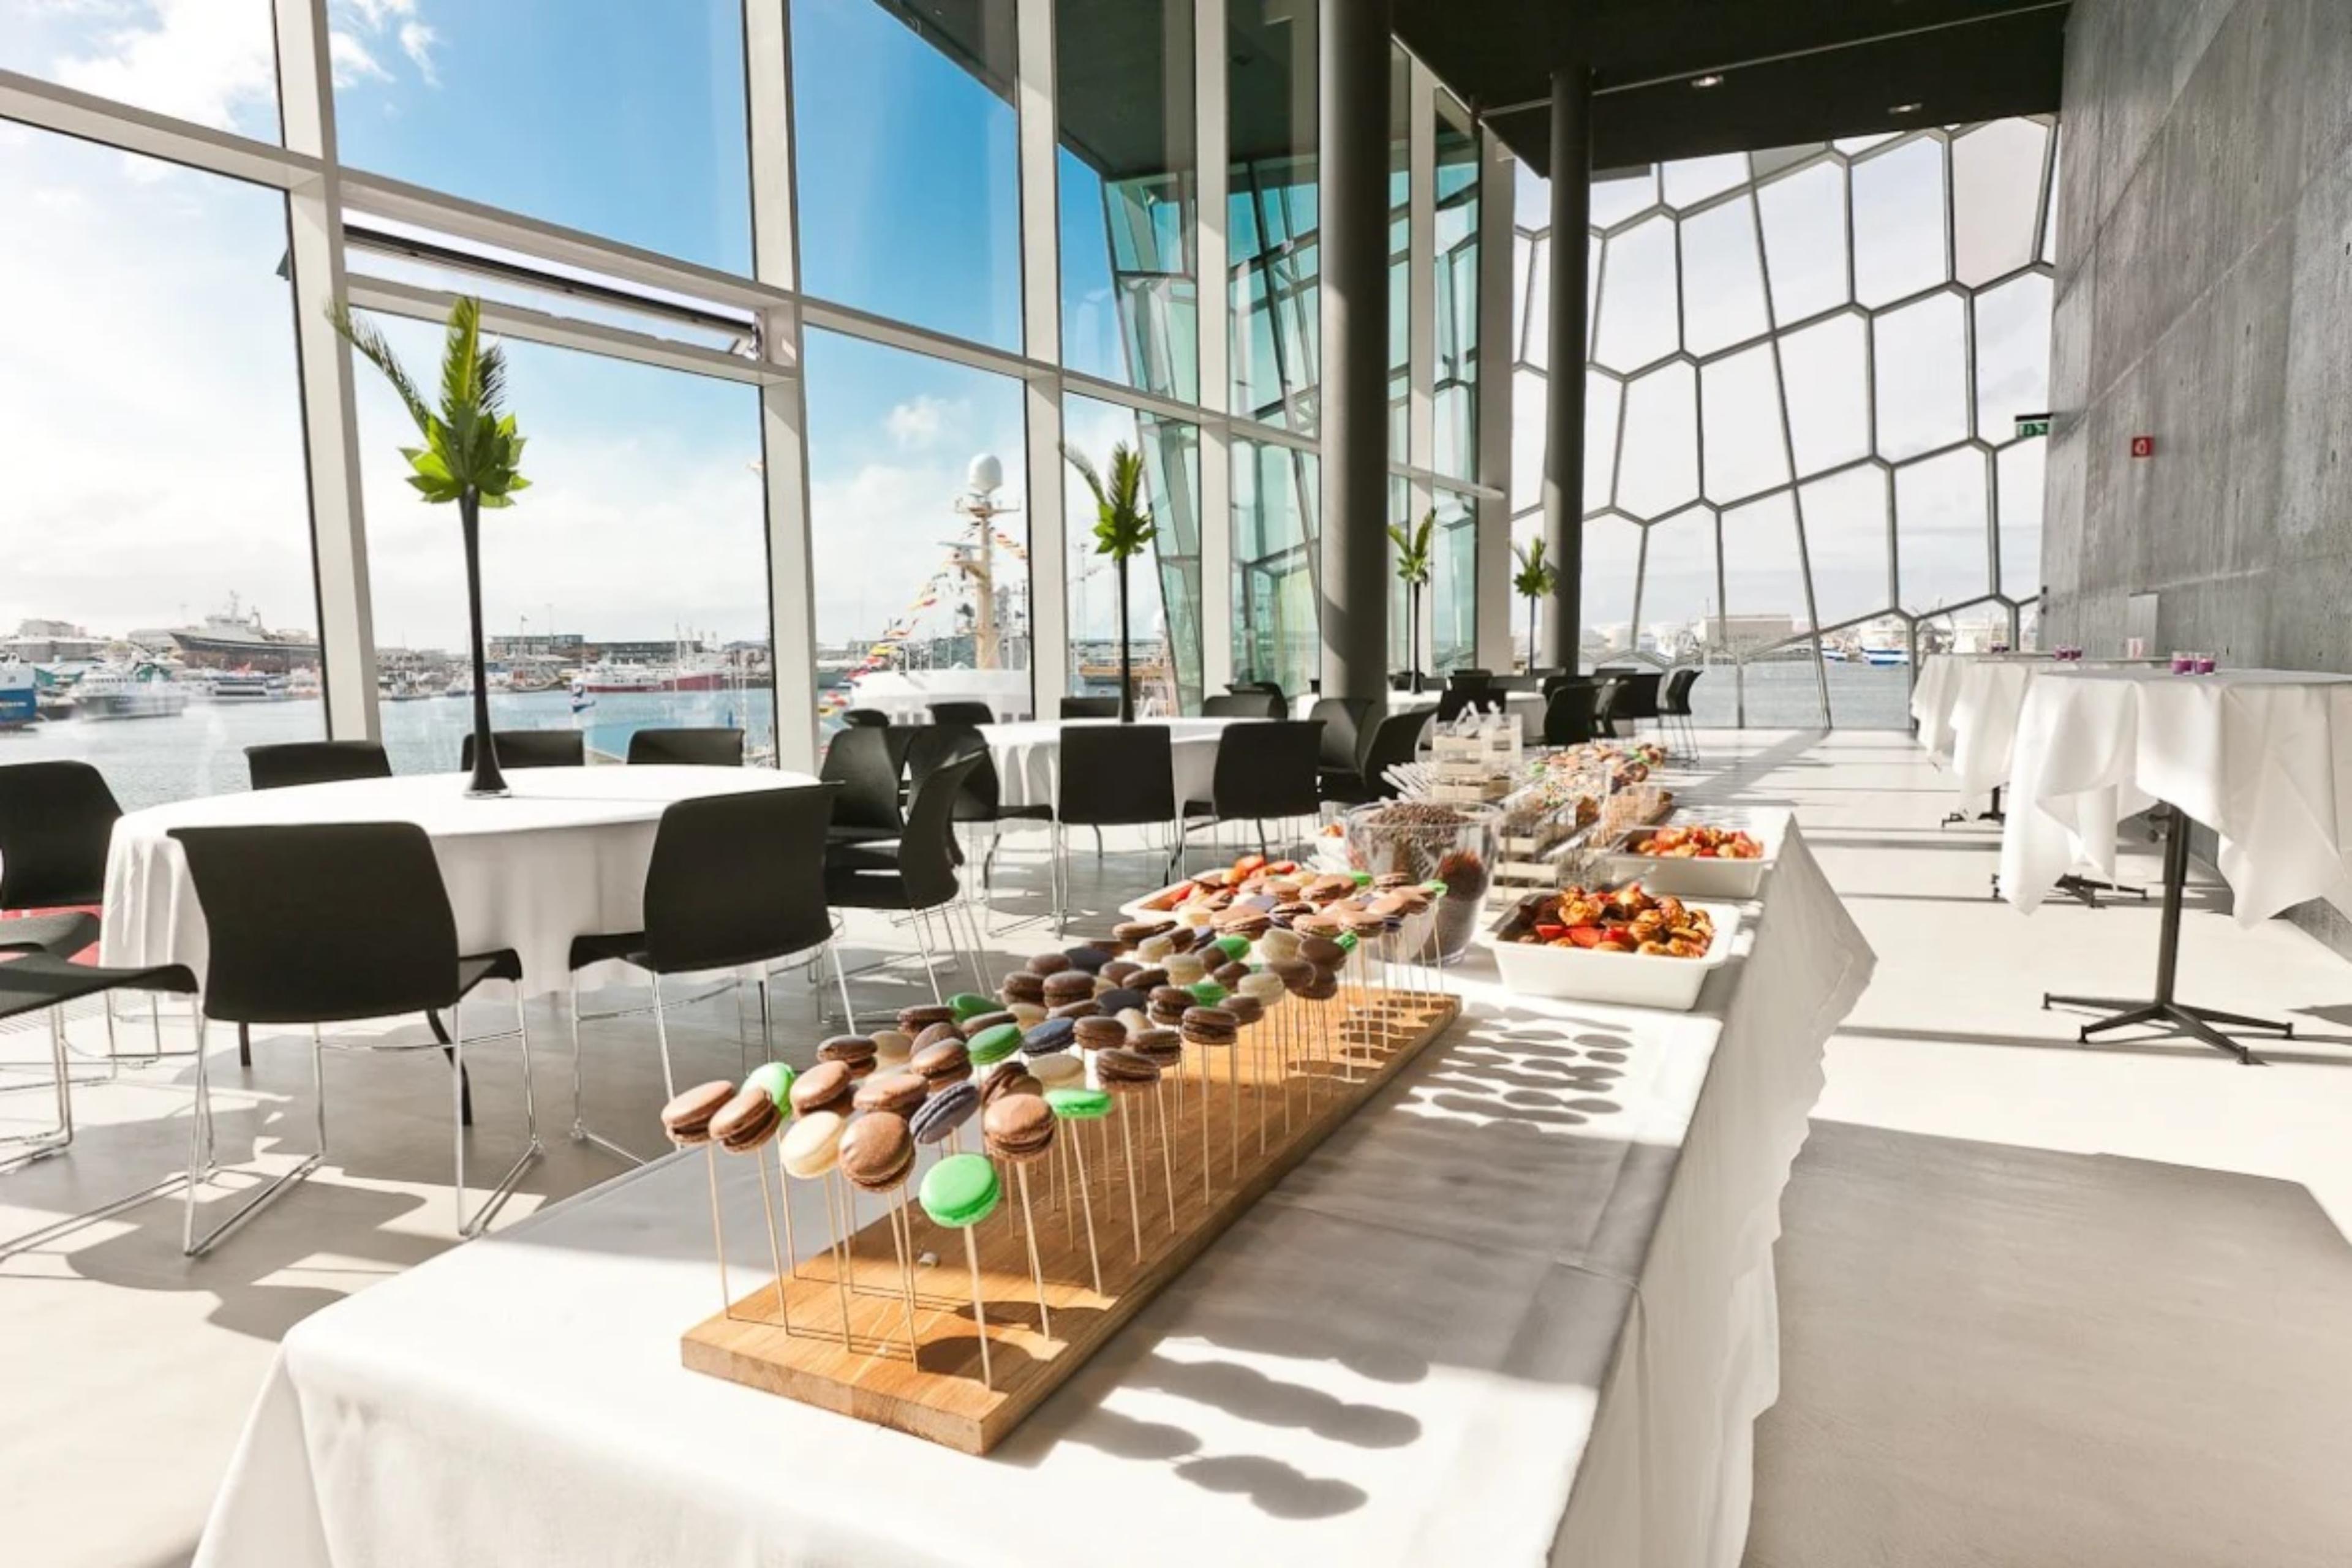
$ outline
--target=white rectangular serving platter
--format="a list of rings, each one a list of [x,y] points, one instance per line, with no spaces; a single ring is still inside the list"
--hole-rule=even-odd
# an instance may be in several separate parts
[[[1729,959],[1742,917],[1737,906],[1691,900],[1688,907],[1706,913],[1714,921],[1714,938],[1705,956],[1678,958],[1503,941],[1498,933],[1516,921],[1516,911],[1479,939],[1493,950],[1504,984],[1521,994],[1686,1012],[1694,1006],[1707,976]]]
[[[1789,818],[1786,814],[1702,813],[1625,830],[1605,852],[1605,874],[1615,880],[1636,880],[1652,892],[1690,899],[1755,899],[1778,858]],[[1678,858],[1643,855],[1627,847],[1658,829],[1700,825],[1746,830],[1762,844],[1762,857],[1750,860]]]

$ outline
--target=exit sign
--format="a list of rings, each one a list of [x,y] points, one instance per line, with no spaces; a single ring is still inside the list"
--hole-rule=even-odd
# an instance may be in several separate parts
[[[2015,416],[2015,435],[2017,438],[2049,436],[2052,416],[2048,413],[2021,414]]]

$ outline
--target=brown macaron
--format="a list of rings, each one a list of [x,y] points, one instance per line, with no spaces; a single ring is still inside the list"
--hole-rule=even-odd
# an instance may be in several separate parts
[[[1097,1015],[1076,1020],[1075,1037],[1077,1047],[1086,1051],[1097,1051],[1123,1044],[1129,1035],[1127,1026],[1118,1018]]]
[[[735,1097],[734,1085],[722,1079],[699,1084],[677,1095],[665,1106],[660,1115],[665,1132],[679,1147],[696,1146],[709,1142],[711,1121]]]
[[[1055,951],[1038,953],[1028,959],[1026,966],[1029,972],[1042,977],[1049,977],[1067,971],[1072,967],[1070,959],[1062,952]]]
[[[854,1108],[862,1112],[887,1112],[902,1116],[910,1115],[929,1095],[929,1081],[920,1073],[904,1068],[876,1074],[858,1086],[854,1096]]]
[[[1122,1047],[1102,1050],[1095,1058],[1097,1082],[1100,1087],[1114,1093],[1130,1093],[1157,1085],[1160,1078],[1160,1067],[1153,1058],[1139,1052]]]
[[[1265,910],[1238,906],[1218,914],[1212,922],[1220,932],[1252,939],[1263,934],[1272,924],[1271,916]]]
[[[942,1021],[928,1026],[913,1038],[909,1054],[918,1054],[943,1041],[962,1040],[965,1037],[961,1029],[951,1021]]]
[[[1181,1021],[1181,1037],[1186,1043],[1203,1046],[1222,1047],[1233,1045],[1237,1037],[1238,1025],[1234,1014],[1227,1008],[1197,1005],[1187,1009]]]
[[[849,1068],[838,1061],[819,1061],[796,1078],[788,1095],[794,1115],[803,1117],[827,1110],[846,1114],[854,1108],[855,1079]]]
[[[1182,1058],[1183,1044],[1180,1029],[1168,1027],[1153,1027],[1131,1034],[1127,1043],[1127,1048],[1146,1056],[1160,1065],[1164,1071],[1179,1064]]]
[[[887,1192],[902,1184],[915,1163],[916,1145],[906,1118],[889,1111],[871,1111],[853,1119],[841,1137],[838,1158],[840,1170],[854,1184],[867,1192]]]
[[[1324,970],[1336,970],[1347,961],[1348,950],[1328,937],[1318,935],[1303,936],[1298,948],[1298,956],[1301,961]]]
[[[1264,1005],[1258,998],[1242,994],[1228,995],[1219,1006],[1232,1015],[1237,1026],[1245,1027],[1259,1023],[1264,1017]]]
[[[1016,1021],[1009,1011],[999,1010],[982,1014],[964,1020],[961,1026],[961,1036],[968,1041],[989,1028]]]
[[[949,1085],[967,1080],[971,1075],[970,1050],[960,1037],[940,1040],[916,1052],[909,1061],[909,1068],[925,1079],[933,1093]]]
[[[1234,961],[1219,966],[1212,972],[1212,978],[1226,990],[1231,991],[1251,972],[1248,965],[1239,961]]]
[[[1153,937],[1172,932],[1179,923],[1171,918],[1156,917],[1124,922],[1114,926],[1110,934],[1114,941],[1131,947]]]
[[[1102,984],[1114,987],[1124,986],[1130,977],[1140,971],[1144,966],[1133,959],[1118,958],[1104,965],[1097,977]]]
[[[756,1149],[772,1138],[782,1122],[783,1117],[766,1089],[750,1085],[736,1094],[709,1121],[708,1131],[729,1153],[742,1153]]]
[[[1044,1085],[1036,1079],[1015,1065],[989,1074],[980,1086],[983,1108],[1008,1095],[1044,1095]]]
[[[1074,1020],[1100,1016],[1103,1010],[1099,1003],[1092,997],[1051,1007],[1046,1015],[1050,1017],[1067,1018]]]
[[[1169,984],[1169,976],[1165,967],[1158,965],[1147,965],[1128,975],[1119,984],[1125,988],[1146,992]]]
[[[898,1029],[911,1037],[918,1036],[931,1025],[942,1022],[951,1022],[953,1018],[952,1009],[942,1004],[909,1005],[901,1009],[897,1016]]]
[[[1049,1151],[1056,1132],[1056,1116],[1041,1094],[1010,1093],[985,1105],[982,1119],[982,1140],[989,1156],[1013,1163],[1025,1163],[1044,1156]]]
[[[1006,1004],[1023,1003],[1043,1005],[1044,977],[1031,971],[1024,970],[1006,974],[1000,986],[999,998]]]
[[[1200,931],[1192,926],[1178,925],[1163,933],[1169,944],[1171,952],[1180,953],[1191,951],[1200,938]]]
[[[870,1037],[851,1035],[829,1037],[819,1045],[816,1054],[819,1060],[838,1062],[847,1068],[854,1078],[864,1078],[874,1070],[877,1047]]]
[[[1303,984],[1292,987],[1295,994],[1307,1001],[1328,1001],[1336,997],[1340,990],[1339,982],[1335,973],[1318,969],[1314,971],[1312,978]]]
[[[1043,984],[1044,1002],[1049,1008],[1092,997],[1097,990],[1094,974],[1082,970],[1067,969],[1045,976]]]

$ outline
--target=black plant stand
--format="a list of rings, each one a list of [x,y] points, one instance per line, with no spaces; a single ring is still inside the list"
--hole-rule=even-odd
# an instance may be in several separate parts
[[[2263,1065],[2250,1050],[2227,1037],[2214,1026],[2274,1031],[2283,1038],[2292,1038],[2294,1026],[2180,1003],[2174,997],[2182,900],[2188,866],[2189,819],[2178,806],[2168,806],[2162,911],[2155,995],[2147,1001],[2044,994],[2042,1006],[2065,1005],[2113,1010],[2109,1016],[2082,1025],[2077,1038],[2088,1043],[2094,1035],[2115,1028],[2147,1026],[2196,1039],[2248,1065]]]

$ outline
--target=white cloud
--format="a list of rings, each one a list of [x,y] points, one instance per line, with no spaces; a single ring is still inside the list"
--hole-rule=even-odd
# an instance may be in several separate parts
[[[333,82],[337,88],[347,88],[364,79],[389,80],[391,75],[355,36],[339,29],[330,33],[330,53]]]
[[[392,18],[414,16],[415,9],[415,0],[336,0],[336,9],[358,21],[373,32],[381,32]]]
[[[920,395],[894,405],[885,417],[885,427],[894,446],[901,451],[920,451],[936,445],[968,420],[970,405],[929,395]]]
[[[267,5],[219,4],[217,0],[156,0],[133,21],[127,15],[119,27],[100,24],[77,28],[89,41],[53,62],[54,79],[68,87],[224,130],[267,136],[275,133],[274,33]]]
[[[431,52],[440,40],[436,30],[427,24],[410,20],[400,27],[398,37],[401,47],[428,85],[438,86],[438,77]]]

